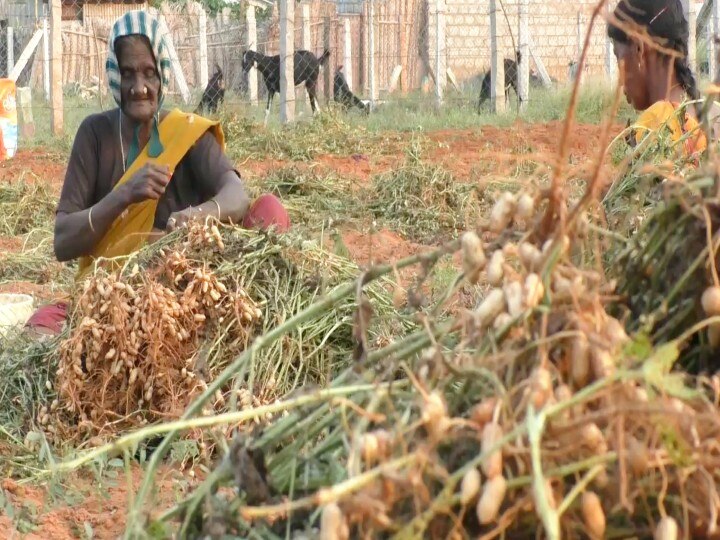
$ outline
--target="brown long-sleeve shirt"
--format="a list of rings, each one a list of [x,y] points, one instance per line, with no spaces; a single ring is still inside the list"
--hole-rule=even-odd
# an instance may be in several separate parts
[[[81,124],[76,135],[71,153],[57,210],[58,212],[71,213],[86,209],[98,202],[110,193],[123,174],[123,164],[119,128],[119,109],[114,109],[87,117]],[[235,170],[212,134],[207,131],[187,153],[177,166],[165,192],[158,203],[154,225],[158,229],[165,229],[168,219],[172,213],[206,202],[220,191],[220,180],[225,173]]]

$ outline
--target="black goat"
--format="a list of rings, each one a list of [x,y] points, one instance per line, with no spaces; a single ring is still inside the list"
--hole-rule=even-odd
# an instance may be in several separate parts
[[[369,106],[353,94],[342,71],[343,66],[339,66],[336,71],[334,77],[333,92],[335,101],[342,105],[345,110],[347,110],[353,107],[357,107],[367,115],[370,111]]]
[[[519,72],[518,65],[521,61],[521,52],[517,51],[515,60],[509,59],[504,59],[505,94],[506,100],[510,98],[510,90],[512,87],[519,99],[518,84],[518,74]],[[491,73],[489,70],[483,77],[478,108],[481,108],[485,102],[491,98]]]
[[[216,112],[221,102],[223,102],[225,94],[224,76],[220,67],[216,64],[214,73],[207,85],[200,102],[195,112],[197,114],[204,113],[205,111]]]
[[[294,54],[294,86],[305,84],[313,113],[317,111],[317,83],[320,71],[320,67],[328,61],[331,52],[327,49],[318,59],[312,52],[305,50],[297,50]],[[243,54],[242,69],[246,74],[254,65],[259,70],[263,77],[268,93],[268,98],[265,117],[265,123],[267,123],[271,105],[274,95],[280,91],[280,55],[267,56],[252,50],[248,50]]]

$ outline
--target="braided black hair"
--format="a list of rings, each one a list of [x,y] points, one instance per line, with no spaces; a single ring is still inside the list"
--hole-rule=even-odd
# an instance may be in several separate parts
[[[636,26],[643,30],[661,46],[674,51],[679,55],[675,57],[673,66],[679,83],[683,89],[692,100],[699,100],[700,94],[695,77],[689,64],[688,54],[689,26],[684,14],[682,0],[621,0],[614,13],[615,17],[622,23],[632,26]],[[630,38],[624,30],[611,22],[608,26],[608,36],[614,41],[622,43],[630,43]]]
[[[698,100],[701,98],[701,94],[698,88],[695,76],[689,64],[687,56],[682,58],[676,58],[674,64],[674,70],[681,86],[692,100]]]

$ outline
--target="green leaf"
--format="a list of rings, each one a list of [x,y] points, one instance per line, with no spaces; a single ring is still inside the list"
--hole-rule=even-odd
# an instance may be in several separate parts
[[[626,355],[639,360],[644,360],[650,357],[650,356],[653,351],[653,347],[649,337],[646,333],[642,332],[636,334],[631,342],[626,345],[625,350]]]
[[[86,537],[88,540],[92,540],[94,537],[94,531],[91,525],[88,521],[84,521],[84,529]]]
[[[671,341],[656,348],[652,354],[645,362],[643,366],[643,371],[647,378],[657,378],[669,373],[679,356],[680,352],[677,341]]]
[[[113,458],[115,459],[111,459],[108,463],[108,466],[118,468],[124,467],[124,462],[122,459],[118,458]]]
[[[671,342],[658,347],[655,351],[643,364],[643,372],[646,382],[660,390],[664,390],[664,385],[663,380],[670,370],[672,366],[679,356],[679,349],[676,342]]]
[[[657,388],[664,390],[663,391],[667,394],[685,401],[688,401],[696,398],[700,395],[699,391],[690,388],[685,385],[685,377],[683,373],[667,374],[662,380],[662,386]]]

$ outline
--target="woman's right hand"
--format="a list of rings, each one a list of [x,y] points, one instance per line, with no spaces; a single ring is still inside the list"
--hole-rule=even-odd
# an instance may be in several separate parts
[[[149,199],[158,200],[163,194],[171,178],[172,174],[169,168],[165,165],[160,165],[153,163],[147,163],[135,173],[125,186],[129,204],[135,204]]]

